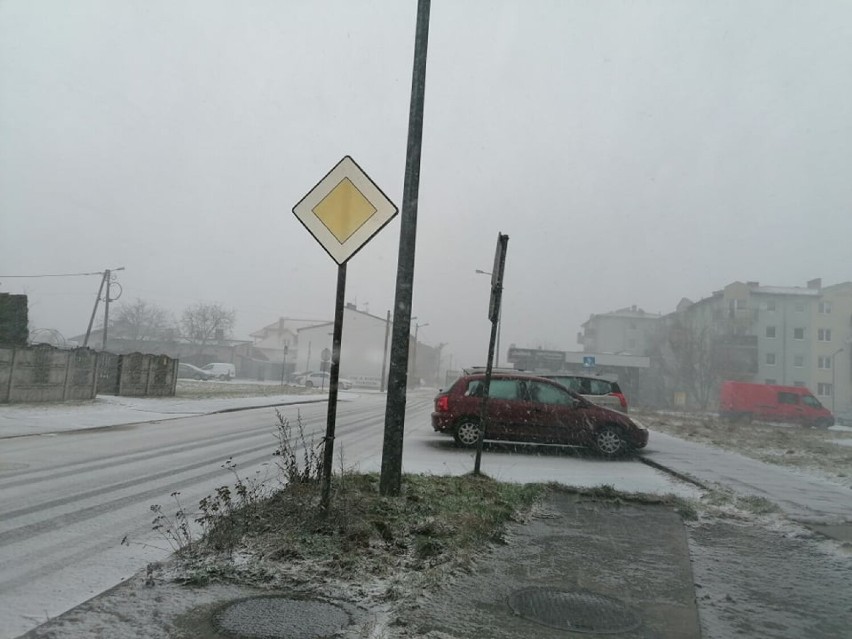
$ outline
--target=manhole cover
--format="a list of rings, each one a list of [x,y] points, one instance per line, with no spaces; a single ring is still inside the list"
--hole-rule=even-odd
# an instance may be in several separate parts
[[[587,591],[575,591],[569,592],[543,587],[533,587],[516,591],[509,596],[508,603],[511,609],[519,616],[542,625],[557,629],[583,633],[595,633],[612,634],[631,631],[638,627],[641,621],[625,604],[615,599]]]
[[[349,616],[340,608],[331,604],[317,601],[288,599],[280,597],[260,597],[243,600],[232,604],[223,609],[216,617],[217,624],[223,630],[238,637],[244,637],[252,639],[314,639],[330,635],[350,624]]]

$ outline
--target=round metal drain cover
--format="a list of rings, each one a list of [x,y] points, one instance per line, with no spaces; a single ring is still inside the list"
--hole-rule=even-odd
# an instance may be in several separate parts
[[[297,600],[278,597],[257,597],[243,600],[232,604],[223,609],[216,617],[217,624],[224,631],[235,636],[253,639],[314,639],[331,635],[350,624],[350,619],[346,612],[337,606],[323,602],[306,600]]]
[[[532,587],[513,592],[508,599],[508,604],[515,614],[534,622],[556,629],[582,633],[615,634],[634,630],[641,624],[641,620],[624,604],[616,599],[586,591],[575,591],[569,592],[543,587]]]

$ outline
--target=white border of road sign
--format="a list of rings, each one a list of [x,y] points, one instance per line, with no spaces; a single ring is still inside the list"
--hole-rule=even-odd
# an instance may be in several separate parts
[[[324,177],[293,208],[293,213],[333,259],[340,265],[344,264],[393,218],[398,212],[397,208],[351,157],[347,155]],[[377,211],[344,242],[340,243],[316,215],[313,210],[344,178],[348,178]]]

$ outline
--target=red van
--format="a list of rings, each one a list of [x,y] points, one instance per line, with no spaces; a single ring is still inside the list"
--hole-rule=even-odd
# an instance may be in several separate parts
[[[733,381],[725,381],[721,384],[719,414],[724,418],[798,423],[807,426],[827,428],[834,424],[834,416],[804,387],[758,384]]]

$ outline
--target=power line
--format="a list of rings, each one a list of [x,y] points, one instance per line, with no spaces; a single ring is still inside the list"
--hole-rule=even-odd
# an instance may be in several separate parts
[[[59,277],[73,277],[80,276],[103,275],[103,271],[99,272],[74,273],[68,274],[49,274],[27,275],[0,275],[0,278],[36,278]]]

